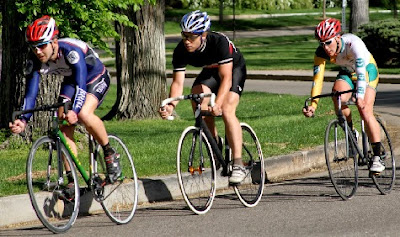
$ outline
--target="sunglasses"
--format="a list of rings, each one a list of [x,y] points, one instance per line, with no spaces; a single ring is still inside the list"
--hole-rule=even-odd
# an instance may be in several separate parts
[[[191,42],[193,42],[201,35],[197,34],[186,34],[183,32],[181,32],[182,39],[183,41],[188,40]]]
[[[333,43],[333,38],[324,42],[319,42],[320,46],[323,47],[326,45],[327,46],[331,45],[332,41]]]
[[[30,44],[29,46],[32,50],[36,51],[34,50],[42,50],[46,48],[48,44],[52,42],[53,41],[47,41],[45,42],[44,42],[36,44]]]

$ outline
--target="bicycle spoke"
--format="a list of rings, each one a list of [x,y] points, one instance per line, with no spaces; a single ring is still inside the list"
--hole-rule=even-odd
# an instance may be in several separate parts
[[[61,233],[67,231],[72,225],[76,219],[79,209],[79,188],[76,174],[74,169],[71,170],[71,174],[67,177],[66,172],[63,172],[61,178],[59,175],[59,166],[57,151],[54,147],[53,140],[47,137],[42,137],[33,144],[27,163],[27,180],[29,193],[33,207],[40,221],[51,231],[55,233]],[[64,163],[73,168],[73,164],[65,148],[62,146],[61,151],[63,155],[62,162],[62,170],[64,170]],[[68,186],[68,183],[73,184]]]
[[[349,157],[349,150],[352,146],[349,146],[349,140],[346,136],[343,126],[340,126],[340,122],[337,120],[332,120],[328,125],[326,130],[325,139],[325,147],[324,145],[326,162],[329,173],[330,178],[334,187],[336,191],[342,199],[346,200],[351,198],[355,193],[358,185],[357,170],[358,172],[357,166],[356,155],[353,155],[353,157]]]

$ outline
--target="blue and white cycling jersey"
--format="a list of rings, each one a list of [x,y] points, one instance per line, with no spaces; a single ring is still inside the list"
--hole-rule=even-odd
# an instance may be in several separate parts
[[[99,59],[97,53],[84,42],[80,40],[68,38],[58,39],[58,45],[59,45],[57,58],[54,62],[50,60],[46,63],[41,63],[33,53],[30,54],[27,61],[26,68],[27,87],[23,107],[24,110],[34,108],[37,95],[39,90],[40,74],[48,74],[64,76],[64,80],[67,80],[75,85],[75,94],[73,98],[74,104],[73,102],[72,110],[78,114],[82,107],[85,101],[87,88],[87,84],[89,84],[100,76],[104,74],[106,70],[104,64]],[[32,114],[27,114],[22,117],[28,121]]]

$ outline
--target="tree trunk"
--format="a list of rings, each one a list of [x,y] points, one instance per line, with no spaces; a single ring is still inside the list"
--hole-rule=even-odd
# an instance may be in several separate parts
[[[219,9],[219,23],[222,24],[223,22],[223,12],[224,4],[224,0],[220,0]]]
[[[0,86],[0,127],[3,128],[8,127],[8,123],[11,119],[11,115],[14,110],[19,107],[22,101],[22,97],[24,93],[25,85],[23,70],[26,52],[23,32],[19,28],[18,24],[23,17],[16,11],[15,5],[15,1],[11,0],[2,0],[2,12],[2,64]]]
[[[350,33],[354,33],[358,32],[358,29],[360,26],[369,22],[369,1],[367,0],[353,0],[351,4],[351,8],[350,17],[351,18],[350,23]]]
[[[23,71],[28,50],[25,41],[24,31],[20,30],[18,23],[26,19],[15,10],[15,1],[9,0],[4,0],[2,7],[3,24],[2,31],[2,64],[0,86],[0,112],[0,125],[2,128],[7,127],[11,119],[11,115],[13,111],[20,108],[23,103],[23,99],[25,94],[26,81]],[[36,101],[37,106],[38,105],[55,103],[59,92],[60,80],[56,80],[56,76],[47,76],[42,78],[40,85],[39,94]],[[39,128],[34,130],[40,132],[34,136],[46,133],[49,126],[50,117],[43,113],[33,115],[33,122],[28,125],[26,132],[28,141],[32,139],[32,128]]]
[[[151,5],[147,2],[143,5],[139,11],[135,12],[131,9],[125,14],[137,25],[137,29],[120,25],[115,26],[122,37],[116,45],[117,88],[117,100],[111,112],[102,119],[111,119],[114,115],[120,118],[127,119],[134,118],[139,119],[156,117],[162,100],[166,98],[165,50],[164,23],[164,18],[165,0],[159,0],[156,5]]]
[[[397,6],[397,0],[392,0],[393,12],[395,20],[396,18],[397,20],[398,16],[397,9],[398,11]]]

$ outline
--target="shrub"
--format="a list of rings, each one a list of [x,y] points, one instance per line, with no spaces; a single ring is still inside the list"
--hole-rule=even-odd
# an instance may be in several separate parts
[[[369,50],[372,54],[377,62],[378,66],[383,67],[396,67],[400,65],[400,25],[400,21],[396,19],[389,19],[376,22],[372,22],[364,25],[360,27],[358,34],[365,43]]]

